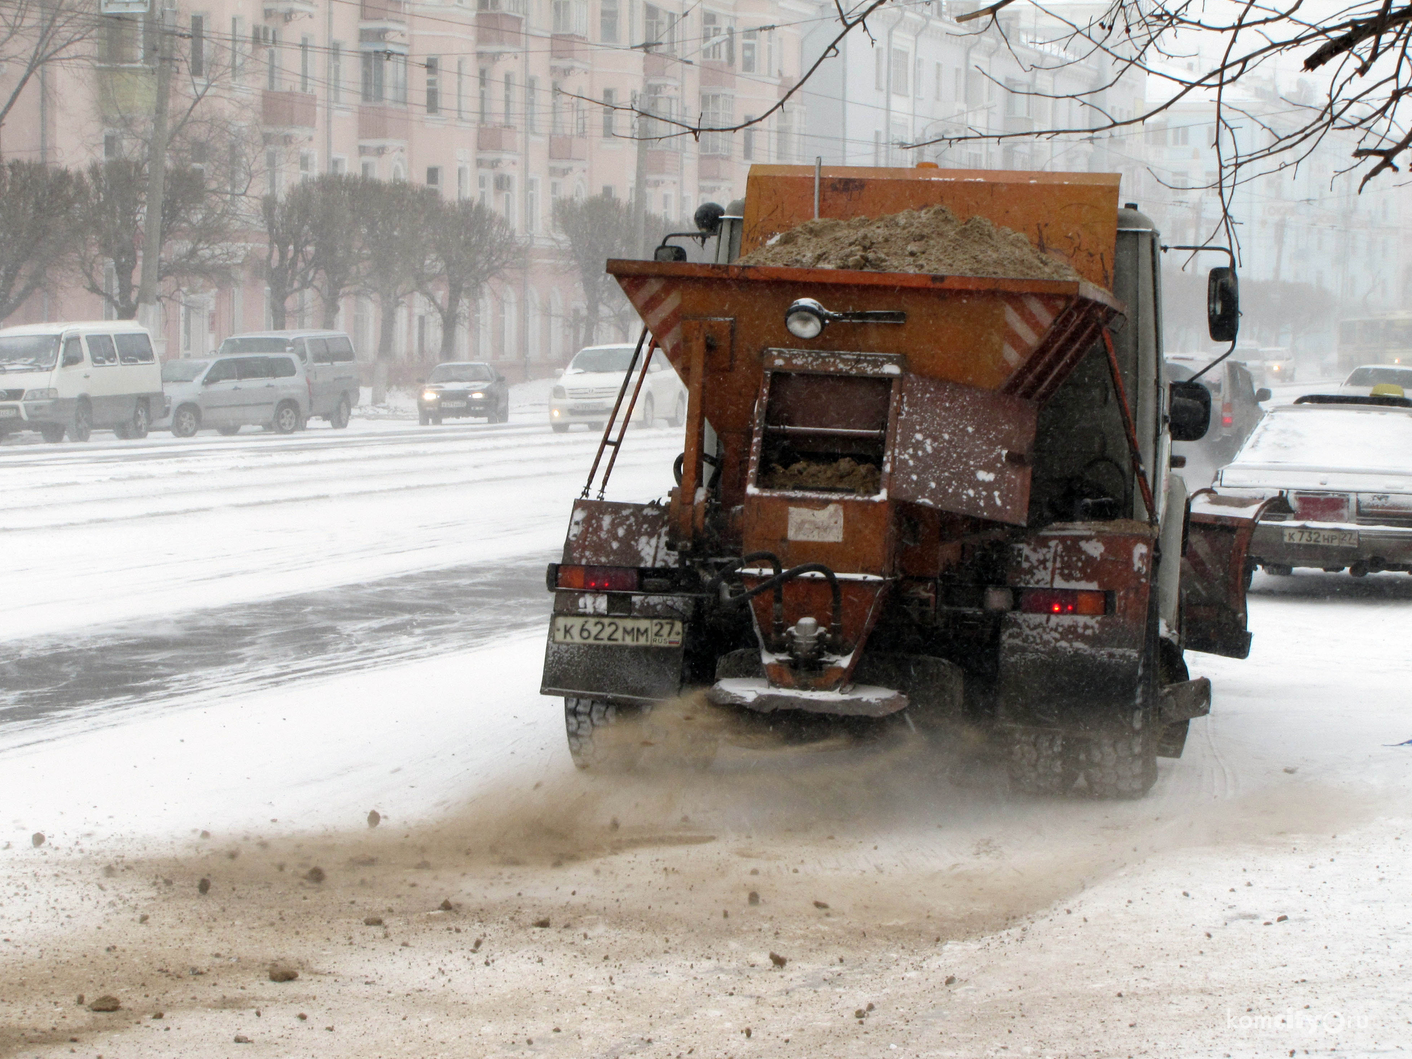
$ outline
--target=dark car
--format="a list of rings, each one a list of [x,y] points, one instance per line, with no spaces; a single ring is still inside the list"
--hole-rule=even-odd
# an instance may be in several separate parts
[[[1197,442],[1173,442],[1172,455],[1186,461],[1180,472],[1191,491],[1210,485],[1218,470],[1233,459],[1263,416],[1262,402],[1270,398],[1270,391],[1264,388],[1256,389],[1251,373],[1243,363],[1228,359],[1204,374],[1199,381],[1211,392],[1212,411],[1208,433]],[[1168,378],[1172,381],[1186,381],[1211,362],[1209,357],[1172,356],[1166,362]]]
[[[483,416],[488,422],[503,423],[508,421],[508,382],[489,364],[474,362],[446,362],[436,366],[419,393],[418,402],[420,425],[440,424],[445,417]]]

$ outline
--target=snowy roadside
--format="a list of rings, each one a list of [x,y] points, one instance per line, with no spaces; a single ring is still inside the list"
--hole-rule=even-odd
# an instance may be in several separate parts
[[[416,388],[391,388],[386,391],[384,403],[376,405],[372,404],[372,387],[362,387],[358,406],[353,409],[353,416],[358,419],[375,420],[416,420],[418,415]],[[545,378],[512,384],[509,389],[510,414],[544,412],[546,423],[549,397],[557,378]]]

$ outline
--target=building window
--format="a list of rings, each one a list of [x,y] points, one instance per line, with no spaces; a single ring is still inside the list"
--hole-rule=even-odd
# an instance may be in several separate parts
[[[701,115],[702,126],[707,130],[716,129],[733,124],[733,98],[730,94],[713,92],[702,94]],[[701,155],[728,156],[731,152],[731,133],[722,131],[704,131],[700,139],[700,151]]]
[[[749,123],[754,121],[754,116],[745,114],[744,121],[748,126],[742,130],[742,141],[743,149],[742,154],[743,160],[748,162],[754,160],[755,129]]]
[[[440,113],[439,72],[439,58],[432,56],[425,59],[426,85],[426,110],[429,115],[436,115]]]
[[[312,68],[312,42],[308,36],[303,36],[300,42],[300,91],[306,93],[311,92]]]
[[[587,136],[587,117],[585,105],[582,100],[575,100],[575,134],[579,136]]]
[[[464,92],[465,70],[465,58],[458,58],[456,70],[456,115],[458,120],[465,120],[465,103]]]
[[[337,175],[344,175],[347,171],[347,159],[341,156],[334,156],[330,162],[330,173]]]
[[[465,200],[470,197],[470,170],[468,166],[463,165],[458,167],[457,176],[457,197],[458,201]]]
[[[408,101],[408,60],[406,54],[392,54],[386,58],[386,64],[389,68],[389,96],[392,102],[399,105],[406,105]]]
[[[115,132],[107,132],[104,136],[104,158],[108,160],[116,159],[120,157],[121,147],[120,135]]]
[[[205,25],[205,18],[201,15],[192,15],[191,20],[190,61],[190,74],[194,77],[204,77],[206,72],[205,45],[204,33]]]
[[[561,99],[561,90],[559,82],[554,82],[551,89],[551,134],[559,135],[564,132],[563,103]]]
[[[363,160],[361,163],[361,174],[363,178],[372,180],[377,178],[376,162],[373,160]]]
[[[478,74],[479,101],[478,106],[478,122],[483,125],[489,123],[489,68],[480,68]]]
[[[892,82],[891,89],[893,95],[907,96],[909,92],[908,83],[908,73],[910,65],[908,53],[903,49],[893,48],[892,52],[891,67]]]
[[[759,31],[755,29],[749,29],[742,32],[741,49],[741,72],[746,73],[756,73],[758,62],[758,37]]]
[[[540,226],[539,197],[539,178],[529,178],[526,182],[526,202],[525,219],[527,232],[531,234],[538,233]]]
[[[921,58],[917,57],[914,62],[913,79],[913,88],[915,97],[919,99],[923,98],[923,62]]]
[[[650,45],[656,45],[659,51],[667,53],[675,53],[678,15],[653,4],[644,4],[644,22],[645,40]]]
[[[503,124],[508,126],[514,124],[513,115],[514,75],[506,73],[503,82],[503,101],[502,120]]]
[[[282,168],[278,150],[270,147],[266,153],[267,185],[268,193],[276,195],[280,194],[283,189]]]
[[[618,0],[600,0],[600,40],[604,43],[618,44],[619,9]]]
[[[316,163],[314,153],[309,151],[301,151],[299,157],[299,169],[301,181],[306,181],[312,179],[316,174]]]
[[[705,11],[702,16],[702,55],[704,59],[732,64],[734,60],[733,49],[733,29],[729,24],[727,16],[710,11]]]
[[[385,59],[381,53],[372,51],[363,51],[362,56],[362,70],[361,97],[363,103],[382,103],[385,97]]]
[[[553,33],[582,36],[587,36],[587,0],[552,0]]]
[[[273,91],[279,89],[279,40],[277,32],[272,31],[269,43],[266,49],[267,81],[267,89]]]
[[[885,92],[887,87],[886,80],[886,68],[884,54],[883,50],[875,46],[873,50],[875,59],[875,89],[880,92]]]
[[[614,200],[616,196],[614,185],[603,185],[601,191],[601,197],[609,201]]]
[[[794,122],[791,115],[781,110],[776,119],[776,138],[775,161],[779,163],[787,164],[795,162],[795,153],[793,132]]]
[[[426,173],[426,186],[435,191],[439,196],[441,189],[441,167],[437,166],[432,166],[427,168]]]
[[[335,107],[342,104],[342,46],[340,42],[334,42],[330,44],[329,55],[329,95],[330,101]]]
[[[483,205],[490,206],[488,174],[482,172],[478,174],[478,200]]]
[[[602,114],[602,135],[605,139],[614,137],[616,133],[615,125],[616,111],[613,109],[616,103],[616,93],[614,89],[605,89],[603,93],[604,108]]]
[[[243,19],[234,16],[231,20],[230,47],[230,72],[233,80],[238,81],[242,79],[244,71],[243,52]]]
[[[528,133],[538,133],[537,111],[538,103],[537,96],[538,86],[537,77],[527,77],[525,93],[525,125]]]

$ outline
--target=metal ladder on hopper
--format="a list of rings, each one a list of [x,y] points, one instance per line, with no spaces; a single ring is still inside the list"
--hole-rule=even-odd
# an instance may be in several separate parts
[[[643,327],[605,427],[587,481],[579,497],[585,499],[590,496],[604,453],[610,446],[613,450],[598,486],[597,499],[602,500],[648,371],[649,364],[657,345],[655,338],[649,339],[649,330]],[[638,374],[627,407],[619,423],[619,413],[635,370]],[[618,436],[612,437],[616,426]],[[644,344],[648,353],[643,357]]]

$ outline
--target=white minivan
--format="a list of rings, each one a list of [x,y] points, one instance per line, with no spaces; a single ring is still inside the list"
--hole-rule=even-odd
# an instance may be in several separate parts
[[[87,441],[93,429],[112,429],[121,438],[145,438],[153,421],[167,414],[160,369],[148,331],[132,321],[36,324],[0,329],[0,437],[23,430],[38,430],[47,442],[60,442],[67,433],[72,440]]]

